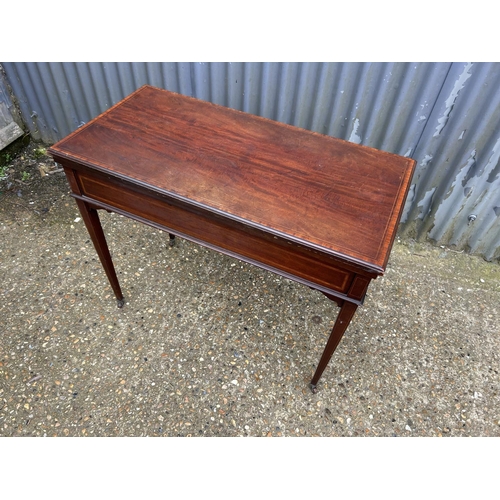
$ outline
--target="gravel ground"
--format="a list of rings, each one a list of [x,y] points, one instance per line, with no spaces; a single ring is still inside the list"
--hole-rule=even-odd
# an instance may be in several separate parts
[[[470,255],[407,240],[395,243],[386,275],[375,280],[320,381],[318,394],[312,394],[307,386],[324,347],[338,309],[319,292],[178,238],[174,248],[168,246],[168,235],[114,214],[100,214],[127,303],[119,310],[63,175],[37,145],[30,145],[18,153],[0,184],[0,436],[491,436],[500,436],[499,374],[500,266]]]

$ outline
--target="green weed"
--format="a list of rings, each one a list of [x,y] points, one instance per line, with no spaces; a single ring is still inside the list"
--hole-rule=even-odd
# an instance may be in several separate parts
[[[35,149],[33,153],[35,158],[40,158],[44,156],[46,156],[46,148],[41,147],[36,149]]]

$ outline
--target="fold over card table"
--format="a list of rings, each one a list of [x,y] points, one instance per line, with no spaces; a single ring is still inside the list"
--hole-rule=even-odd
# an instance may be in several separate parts
[[[178,236],[275,273],[320,291],[340,306],[338,316],[310,384],[313,391],[356,310],[362,303],[371,280],[384,273],[396,233],[415,164],[414,160],[348,142],[150,86],[143,86],[115,105],[50,148],[49,152],[64,169],[75,199],[118,302],[123,307],[123,296],[100,222],[97,209],[106,209],[168,232],[172,245]]]

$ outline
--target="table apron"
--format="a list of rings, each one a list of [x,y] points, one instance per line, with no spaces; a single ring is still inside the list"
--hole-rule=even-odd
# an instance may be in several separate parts
[[[78,181],[78,190],[81,194],[73,192],[72,196],[95,206],[110,210],[138,221],[171,233],[278,274],[344,300],[358,304],[362,303],[364,296],[364,290],[359,293],[360,283],[365,290],[371,278],[361,276],[353,270],[340,267],[337,261],[330,255],[233,220],[203,209],[134,185],[127,185],[126,181],[109,176],[84,172],[73,171]],[[351,289],[356,293],[349,293]]]

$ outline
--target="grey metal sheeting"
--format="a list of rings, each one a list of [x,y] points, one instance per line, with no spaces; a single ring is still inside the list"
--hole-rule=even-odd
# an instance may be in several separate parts
[[[481,255],[488,260],[500,259],[500,178],[500,63],[492,63],[143,63],[9,63],[3,65],[28,129],[34,138],[50,144],[63,137],[146,83],[325,134],[417,159],[418,164],[403,216],[401,230],[406,236],[429,240]]]

